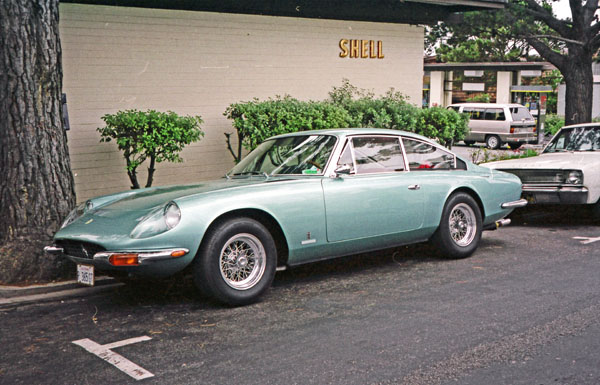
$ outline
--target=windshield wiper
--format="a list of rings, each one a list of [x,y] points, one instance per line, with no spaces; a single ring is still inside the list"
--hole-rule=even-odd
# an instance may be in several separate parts
[[[261,175],[265,177],[265,178],[269,178],[269,176],[266,172],[262,171],[243,171],[245,172],[241,172],[232,174],[232,176],[236,176],[251,175]]]

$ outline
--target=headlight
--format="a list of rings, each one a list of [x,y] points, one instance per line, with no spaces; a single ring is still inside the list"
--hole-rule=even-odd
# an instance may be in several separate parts
[[[574,184],[582,184],[583,182],[583,174],[581,171],[577,170],[573,170],[568,173],[566,180],[567,183]]]
[[[173,228],[179,224],[181,217],[181,211],[175,202],[169,202],[169,203],[154,210],[144,217],[140,221],[130,234],[130,237],[135,238],[146,238],[163,233]]]
[[[80,217],[85,213],[93,209],[93,204],[92,202],[88,200],[88,201],[79,205],[68,214],[68,215],[61,226],[61,229],[67,226],[72,223]]]

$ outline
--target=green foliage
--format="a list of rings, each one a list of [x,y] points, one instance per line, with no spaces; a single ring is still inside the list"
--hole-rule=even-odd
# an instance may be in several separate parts
[[[471,161],[476,164],[486,163],[489,162],[506,160],[524,158],[533,157],[539,155],[538,151],[533,149],[519,150],[509,153],[504,152],[502,153],[496,153],[484,147],[471,152],[470,155]]]
[[[348,80],[344,80],[341,87],[334,87],[326,101],[300,101],[289,96],[272,98],[265,101],[255,99],[249,102],[231,104],[223,115],[232,120],[238,136],[238,148],[234,150],[231,143],[230,134],[226,134],[228,148],[237,163],[242,158],[242,149],[251,150],[266,139],[274,135],[299,131],[355,127],[367,127],[397,129],[418,133],[438,140],[447,145],[451,145],[453,141],[461,140],[467,132],[468,118],[453,111],[440,108],[422,110],[409,103],[404,95],[391,89],[383,95],[377,97],[371,92],[360,89],[350,84]]]
[[[419,118],[417,123],[415,132],[421,135],[431,138],[435,138],[447,147],[451,147],[454,142],[463,140],[468,132],[468,123],[469,119],[467,114],[460,114],[453,110],[439,107],[434,107],[420,110]]]
[[[490,103],[491,97],[489,94],[485,93],[480,93],[467,98],[467,102],[484,103]]]
[[[132,189],[140,188],[137,178],[137,169],[146,159],[150,159],[146,187],[151,187],[156,164],[164,161],[177,162],[183,162],[179,154],[185,146],[200,139],[204,134],[200,127],[203,122],[200,116],[180,116],[173,112],[160,112],[153,110],[144,111],[132,110],[126,110],[111,114],[106,114],[102,118],[107,126],[97,129],[101,135],[101,142],[115,141],[119,149],[123,152],[127,164],[126,168],[132,184]]]
[[[564,117],[557,115],[550,115],[550,114],[546,116],[544,123],[544,133],[547,135],[554,135],[559,129],[565,125],[565,121]]]

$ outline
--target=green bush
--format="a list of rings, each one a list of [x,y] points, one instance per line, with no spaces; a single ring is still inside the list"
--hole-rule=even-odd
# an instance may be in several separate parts
[[[231,104],[223,114],[233,121],[233,125],[237,132],[238,143],[237,150],[232,148],[231,133],[226,134],[228,148],[237,163],[241,160],[242,149],[252,150],[267,138],[279,134],[309,130],[355,127],[369,127],[395,129],[418,133],[429,137],[449,146],[455,141],[462,140],[467,132],[468,118],[452,110],[437,108],[422,110],[409,103],[404,95],[391,89],[387,93],[376,98],[373,93],[353,86],[345,79],[340,87],[333,87],[328,100],[303,102],[288,96],[261,101],[257,99],[249,102]]]
[[[415,132],[424,136],[437,139],[441,143],[450,149],[453,143],[464,139],[468,131],[468,123],[469,119],[467,114],[461,114],[451,109],[447,109],[439,107],[434,107],[420,110],[419,118]]]
[[[486,93],[479,93],[471,96],[466,99],[467,102],[482,103],[490,103],[491,99],[490,95]]]
[[[165,161],[182,162],[179,152],[187,145],[200,139],[204,134],[200,127],[203,122],[200,116],[180,116],[173,112],[160,112],[153,110],[144,111],[132,110],[126,110],[111,114],[106,114],[102,118],[107,126],[97,129],[101,135],[101,142],[109,142],[114,139],[118,147],[124,154],[127,164],[126,169],[132,185],[132,189],[138,189],[140,186],[137,179],[137,169],[146,159],[150,159],[147,180],[145,187],[151,187],[155,170],[155,164]]]
[[[544,122],[544,133],[547,135],[554,135],[559,129],[565,125],[565,121],[564,117],[557,115],[555,115],[551,114],[553,115],[547,115]]]

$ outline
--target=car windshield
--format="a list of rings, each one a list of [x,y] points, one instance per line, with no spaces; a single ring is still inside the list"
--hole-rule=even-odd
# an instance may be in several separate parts
[[[277,175],[281,174],[288,175],[321,175],[329,160],[337,138],[327,135],[299,135],[267,140],[256,148],[227,174],[232,176],[247,175]]]
[[[563,128],[560,132],[551,142],[546,148],[544,152],[548,153],[566,151],[600,151],[600,126],[587,126],[585,127],[581,127]]]

